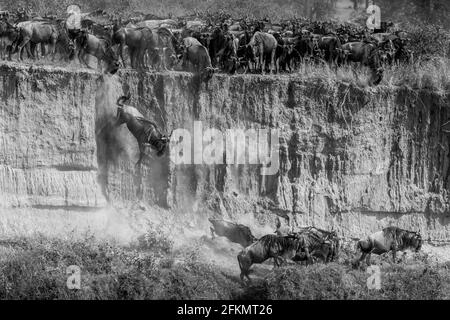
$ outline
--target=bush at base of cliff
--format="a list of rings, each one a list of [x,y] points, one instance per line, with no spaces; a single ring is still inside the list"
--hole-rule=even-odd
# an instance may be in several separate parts
[[[33,240],[24,240],[14,241],[10,247],[5,247],[6,252],[0,260],[0,299],[229,299],[238,285],[212,266],[197,260],[194,253],[185,252],[185,257],[177,260],[169,254],[163,255],[159,252],[117,246],[88,239],[76,241],[68,241],[38,238]],[[78,265],[81,270],[81,288],[77,290],[68,290],[66,268],[71,265]],[[158,243],[162,239],[158,238],[150,241]]]
[[[265,295],[270,299],[306,300],[363,299],[411,300],[431,300],[444,299],[447,294],[442,283],[450,283],[450,273],[431,266],[427,267],[420,266],[407,268],[403,265],[395,265],[381,268],[381,290],[368,290],[366,282],[369,274],[361,270],[352,270],[342,265],[332,263],[327,265],[321,264],[305,267],[306,266],[281,268],[274,271],[264,282]]]

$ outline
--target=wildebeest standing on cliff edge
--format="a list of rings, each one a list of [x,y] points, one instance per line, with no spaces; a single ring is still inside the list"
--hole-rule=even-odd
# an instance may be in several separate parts
[[[381,62],[380,54],[379,49],[377,45],[373,43],[359,42],[352,42],[342,45],[342,51],[348,53],[347,60],[354,62],[358,62],[363,65],[368,66],[372,73],[371,77],[372,77],[371,81],[373,85],[378,85],[382,80],[384,71]]]
[[[211,229],[210,227],[212,237],[214,238],[216,233],[219,236],[223,236],[227,238],[232,242],[237,243],[243,246],[244,248],[252,244],[256,239],[253,235],[248,227],[244,225],[230,222],[223,220],[209,218],[209,220],[212,225]]]
[[[359,266],[360,263],[365,257],[367,265],[370,265],[370,255],[373,253],[379,255],[387,252],[392,251],[394,264],[396,261],[396,252],[408,249],[414,249],[416,252],[420,250],[423,242],[421,235],[416,232],[404,230],[397,227],[387,227],[382,230],[372,234],[365,239],[362,239],[357,242],[356,248],[362,252],[361,257],[355,262],[355,266]]]
[[[188,67],[188,62],[192,64],[196,72],[198,72],[202,76],[206,76],[206,80],[210,78],[216,69],[212,67],[211,60],[207,49],[196,39],[192,37],[188,37],[183,39],[184,52],[183,59],[183,67],[186,68]]]
[[[275,63],[276,54],[276,50],[278,45],[278,43],[274,36],[270,34],[261,32],[256,32],[253,36],[248,45],[253,49],[253,53],[255,57],[259,57],[258,61],[261,71],[264,75],[266,65],[266,61],[269,61],[269,65],[270,73],[272,73],[274,69],[277,73],[277,67]]]
[[[106,66],[106,72],[109,73],[114,74],[118,71],[119,67],[119,60],[115,52],[111,47],[111,43],[104,39],[101,39],[93,35],[89,34],[85,31],[81,31],[81,33],[76,40],[80,47],[78,54],[79,60],[89,68],[91,68],[86,60],[86,55],[89,54],[95,56],[98,60],[98,66],[101,71],[102,69],[102,62],[104,62]]]
[[[144,118],[136,109],[130,106],[126,106],[122,103],[130,99],[130,95],[119,97],[117,101],[118,108],[117,111],[117,125],[126,124],[129,130],[137,140],[139,146],[140,156],[136,166],[140,165],[145,155],[145,148],[148,144],[153,149],[157,151],[157,156],[162,156],[167,149],[170,137],[163,134],[159,131],[157,125],[153,122]]]

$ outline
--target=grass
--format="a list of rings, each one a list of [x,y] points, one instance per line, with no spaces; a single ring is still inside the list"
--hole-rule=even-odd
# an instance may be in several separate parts
[[[251,286],[244,286],[240,283],[236,274],[229,274],[216,266],[201,260],[202,243],[198,242],[186,247],[182,250],[173,250],[170,242],[153,229],[149,234],[129,246],[125,247],[106,242],[99,241],[92,237],[79,240],[65,240],[36,237],[32,239],[18,239],[3,245],[4,253],[0,263],[0,299],[202,299],[402,299],[443,299],[449,297],[450,273],[448,266],[436,266],[423,257],[412,264],[403,264],[393,265],[382,260],[382,289],[378,291],[369,291],[366,286],[367,273],[362,270],[353,270],[349,263],[350,252],[344,253],[339,263],[321,264],[310,266],[289,266],[273,270],[263,279],[256,280]],[[66,270],[69,265],[78,265],[81,270],[81,290],[69,290],[66,285],[67,277]]]

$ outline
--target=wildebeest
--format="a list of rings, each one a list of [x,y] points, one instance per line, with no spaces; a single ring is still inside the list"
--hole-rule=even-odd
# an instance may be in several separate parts
[[[278,45],[277,41],[273,35],[267,33],[261,32],[256,32],[251,39],[248,45],[252,48],[255,57],[259,57],[259,66],[261,69],[261,73],[265,73],[266,61],[269,60],[269,64],[270,74],[273,70],[277,71],[275,63],[276,51]]]
[[[136,164],[137,167],[141,164],[145,155],[145,147],[149,146],[156,151],[158,157],[162,156],[165,152],[169,144],[170,136],[167,136],[161,133],[157,125],[153,122],[144,118],[136,109],[130,106],[126,106],[122,103],[130,99],[130,94],[128,95],[119,97],[117,101],[118,108],[117,111],[117,125],[121,125],[125,123],[130,131],[136,139],[138,143],[140,154],[139,160]]]
[[[361,257],[354,263],[358,266],[365,257],[367,265],[370,265],[370,257],[372,253],[379,255],[387,252],[392,251],[394,264],[396,261],[396,251],[403,251],[407,249],[411,249],[417,252],[420,250],[423,242],[421,235],[417,232],[410,231],[398,228],[399,227],[387,227],[382,230],[372,234],[365,239],[362,239],[357,242],[356,248],[362,252]]]
[[[178,56],[181,55],[179,42],[175,36],[169,29],[163,27],[158,29],[154,35],[156,46],[158,50],[160,63],[160,69],[164,70],[168,70],[168,66],[171,70],[178,61]]]
[[[348,60],[354,62],[358,62],[365,66],[369,67],[372,73],[372,84],[377,85],[382,81],[383,77],[383,67],[382,69],[379,53],[379,49],[377,45],[373,43],[361,42],[351,42],[343,45],[342,49],[348,51]]]
[[[104,39],[100,39],[93,35],[89,34],[85,31],[81,31],[81,33],[76,40],[79,46],[78,59],[83,63],[89,68],[91,68],[86,60],[86,55],[89,54],[95,56],[98,60],[98,66],[101,71],[103,69],[102,62],[104,62],[106,66],[106,73],[114,74],[118,71],[119,67],[119,60],[115,52],[112,50],[111,45],[108,41]]]
[[[332,63],[337,63],[339,50],[343,49],[342,48],[342,45],[340,39],[336,36],[324,36],[319,40],[318,45],[321,50],[324,50],[325,55],[324,57],[327,62]]]
[[[336,232],[332,231],[331,232],[312,227],[302,228],[301,231],[291,235],[298,239],[299,243],[299,248],[293,259],[295,261],[302,261],[306,260],[309,263],[313,262],[312,257],[320,258],[324,263],[333,261],[337,254],[338,254],[339,242]]]
[[[247,226],[223,220],[209,218],[209,220],[212,225],[210,229],[212,237],[214,238],[215,234],[228,238],[232,242],[237,243],[244,247],[244,248],[250,245],[257,240],[253,235],[251,231]]]
[[[206,77],[209,78],[215,70],[212,66],[210,57],[207,49],[196,39],[192,37],[188,37],[183,39],[184,51],[183,61],[183,65],[185,68],[188,66],[188,62],[192,64],[196,72],[202,75],[206,73]]]
[[[119,51],[122,61],[124,67],[126,67],[126,63],[125,61],[123,52],[125,45],[128,47],[129,51],[131,66],[133,68],[142,69],[145,67],[144,60],[144,56],[147,51],[154,51],[156,44],[151,29],[146,27],[132,28],[121,28],[115,23],[113,30],[113,40],[114,44],[119,44]]]
[[[34,50],[30,50],[32,43],[33,45],[42,44],[50,44],[53,58],[55,57],[56,49],[56,43],[58,39],[58,31],[56,25],[50,22],[44,21],[25,21],[17,24],[16,28],[18,29],[19,35],[17,49],[19,53],[19,59],[23,61],[23,50],[25,47],[29,55],[34,58]]]
[[[241,272],[240,277],[243,282],[245,276],[250,282],[251,280],[249,276],[251,264],[257,263],[261,263],[273,257],[275,266],[280,266],[284,260],[283,256],[289,255],[291,253],[293,257],[298,248],[299,240],[292,236],[279,236],[270,234],[264,236],[243,250],[238,254],[237,258]]]
[[[0,20],[0,56],[3,60],[6,56],[7,51],[9,54],[9,59],[11,59],[12,47],[13,43],[17,42],[19,35],[19,33],[16,27],[15,27],[5,19],[6,20]]]

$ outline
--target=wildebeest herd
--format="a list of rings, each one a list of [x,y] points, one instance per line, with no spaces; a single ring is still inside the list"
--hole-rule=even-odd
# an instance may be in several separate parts
[[[338,256],[341,243],[336,231],[327,231],[312,226],[300,228],[294,232],[290,232],[284,235],[278,234],[268,234],[258,239],[254,237],[249,227],[223,220],[209,218],[212,225],[211,232],[213,238],[217,235],[225,237],[231,241],[239,244],[245,248],[238,254],[237,258],[241,272],[240,277],[243,282],[246,278],[250,281],[250,267],[254,264],[262,263],[271,258],[274,260],[274,266],[278,267],[289,259],[294,262],[304,262],[308,265],[318,259],[325,263],[335,261]],[[353,261],[353,266],[358,267],[361,261],[365,260],[369,266],[371,253],[379,255],[392,251],[394,264],[396,260],[396,252],[408,249],[420,251],[423,241],[420,233],[406,230],[395,227],[388,227],[359,240],[355,247],[362,255]]]
[[[40,47],[40,55],[44,55],[49,51],[54,59],[55,54],[59,52],[61,59],[69,60],[77,56],[82,64],[89,66],[84,58],[88,53],[106,64],[106,72],[115,73],[121,60],[123,68],[129,66],[139,70],[187,70],[197,72],[207,77],[218,70],[232,74],[238,72],[292,72],[297,71],[301,63],[324,64],[335,66],[352,63],[367,66],[371,71],[371,83],[377,85],[382,79],[385,64],[408,62],[411,58],[411,52],[408,48],[408,34],[401,30],[396,30],[392,24],[383,23],[380,30],[370,30],[357,24],[313,21],[303,18],[272,22],[268,19],[260,20],[246,18],[234,19],[222,12],[208,15],[166,19],[148,15],[125,20],[100,10],[83,15],[81,32],[72,40],[65,27],[65,19],[53,16],[39,17],[20,11],[11,13],[5,11],[0,13],[1,56],[11,59],[13,54],[18,53],[18,59],[23,60],[23,50],[27,51],[29,57],[33,59],[38,58],[38,47]]]

